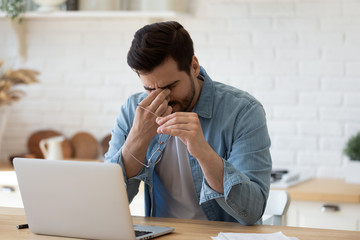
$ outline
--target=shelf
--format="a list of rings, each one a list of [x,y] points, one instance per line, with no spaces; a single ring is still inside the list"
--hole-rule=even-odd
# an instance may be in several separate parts
[[[187,13],[183,13],[172,11],[57,11],[55,12],[48,12],[44,13],[40,12],[28,12],[24,14],[24,18],[27,19],[50,18],[78,18],[82,19],[87,18],[156,18],[154,19],[161,18],[165,18],[184,17],[189,15]],[[0,12],[0,19],[6,16],[5,12]]]

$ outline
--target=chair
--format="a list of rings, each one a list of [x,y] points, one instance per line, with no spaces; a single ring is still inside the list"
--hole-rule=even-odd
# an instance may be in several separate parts
[[[270,190],[269,195],[263,217],[263,224],[268,225],[280,225],[278,226],[284,225],[284,219],[291,201],[290,196],[287,191],[281,190]]]

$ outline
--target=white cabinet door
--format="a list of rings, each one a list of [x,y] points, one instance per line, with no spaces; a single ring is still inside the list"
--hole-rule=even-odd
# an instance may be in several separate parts
[[[23,205],[19,189],[18,187],[16,175],[14,171],[0,171],[0,206],[3,207],[18,207],[22,209]]]
[[[331,203],[312,202],[302,201],[292,201],[288,211],[286,224],[289,226],[303,227],[320,228],[332,229],[349,230],[360,230],[360,204]]]

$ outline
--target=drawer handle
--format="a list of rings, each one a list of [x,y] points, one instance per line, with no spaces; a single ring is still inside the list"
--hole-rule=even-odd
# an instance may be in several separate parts
[[[336,212],[340,211],[340,207],[338,205],[328,204],[324,204],[321,208],[321,212]]]
[[[2,186],[1,191],[4,192],[8,193],[13,192],[15,192],[15,188],[11,186]]]

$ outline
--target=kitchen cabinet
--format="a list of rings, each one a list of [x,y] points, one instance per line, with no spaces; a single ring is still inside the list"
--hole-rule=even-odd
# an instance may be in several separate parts
[[[360,230],[360,184],[348,184],[342,179],[312,179],[310,180],[287,189],[291,197],[291,203],[286,218],[286,225],[289,226],[304,227],[321,228],[347,230]]]
[[[16,175],[11,166],[7,164],[6,165],[2,164],[1,163],[0,170],[0,206],[7,207],[23,207],[23,205],[17,181]]]

